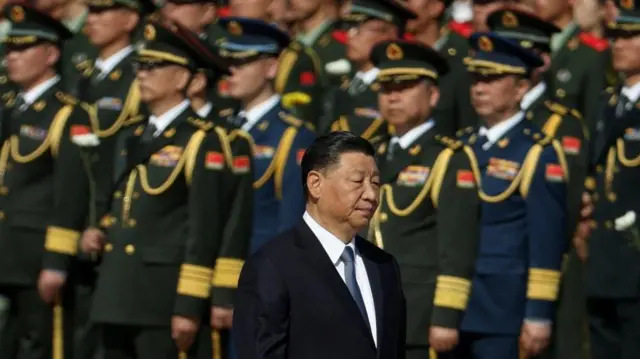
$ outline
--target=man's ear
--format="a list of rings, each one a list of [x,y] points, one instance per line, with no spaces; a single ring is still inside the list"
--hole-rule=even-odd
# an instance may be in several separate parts
[[[55,46],[51,45],[47,45],[46,50],[45,48],[46,58],[45,60],[47,65],[51,67],[55,65],[58,61],[60,57],[60,49]]]
[[[275,58],[269,58],[265,59],[266,63],[266,74],[268,79],[271,80],[275,79],[278,69],[278,60]]]
[[[196,96],[204,92],[206,88],[207,82],[206,75],[201,72],[197,72],[192,78],[189,84],[187,93],[189,98]]]
[[[310,171],[306,178],[306,182],[308,190],[308,194],[311,199],[318,199],[321,195],[324,180],[324,176],[318,171]]]

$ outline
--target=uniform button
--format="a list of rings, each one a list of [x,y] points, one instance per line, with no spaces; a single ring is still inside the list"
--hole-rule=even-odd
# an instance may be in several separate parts
[[[140,193],[139,192],[135,192],[134,191],[133,196],[134,199],[138,199],[140,197]]]
[[[556,94],[559,98],[563,98],[567,95],[566,94],[565,90],[561,89],[557,89]]]
[[[125,253],[129,255],[133,255],[135,252],[135,247],[132,245],[130,244],[125,246]]]
[[[106,243],[104,247],[104,251],[107,252],[111,252],[113,249],[113,245],[110,243]]]
[[[613,228],[613,222],[609,220],[608,220],[603,224],[605,224],[605,228],[609,229]]]
[[[120,199],[122,197],[122,193],[121,191],[117,191],[113,193],[115,194],[113,195],[115,199]]]
[[[0,211],[0,220],[4,220],[6,217],[5,213],[3,212],[5,211]]]
[[[1,186],[0,189],[0,195],[7,195],[9,192],[9,190],[7,186]]]
[[[129,219],[128,221],[128,225],[131,227],[135,227],[137,224],[137,223],[136,219]]]
[[[598,173],[602,173],[603,172],[603,168],[602,165],[598,165],[596,166],[596,170]]]
[[[386,222],[388,219],[388,214],[383,212],[383,213],[380,214],[380,221],[382,222]]]
[[[615,202],[617,200],[617,196],[616,193],[609,193],[608,196],[607,196],[610,202]]]

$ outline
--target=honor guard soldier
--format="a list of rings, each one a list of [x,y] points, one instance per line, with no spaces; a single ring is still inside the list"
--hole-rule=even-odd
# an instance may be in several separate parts
[[[477,168],[473,171],[479,174],[479,192],[482,202],[481,209],[479,249],[469,303],[461,324],[461,339],[456,351],[456,358],[501,359],[519,359],[519,341],[525,357],[534,357],[544,349],[550,337],[554,315],[554,305],[558,295],[562,257],[566,247],[566,180],[568,170],[560,142],[541,133],[520,108],[520,102],[530,87],[529,79],[533,70],[543,65],[543,61],[534,53],[521,47],[518,43],[491,33],[475,33],[470,39],[475,55],[465,60],[473,78],[471,93],[472,104],[485,125],[466,139],[477,158]]]
[[[222,240],[227,213],[222,208],[221,202],[226,196],[224,186],[232,156],[224,131],[201,119],[191,110],[189,101],[185,97],[187,87],[197,69],[196,60],[199,56],[184,39],[168,28],[149,21],[144,28],[145,46],[138,51],[135,63],[136,77],[139,84],[141,101],[146,104],[151,115],[137,126],[130,126],[120,135],[126,137],[116,148],[117,154],[126,151],[126,163],[117,166],[111,207],[101,222],[101,229],[89,229],[83,234],[82,249],[87,252],[103,252],[90,319],[100,326],[105,359],[132,358],[146,359],[175,357],[211,359],[212,349],[209,315],[210,298],[215,262],[223,248]]]
[[[358,71],[350,81],[345,81],[339,91],[334,92],[327,102],[333,105],[327,107],[326,117],[318,130],[320,134],[331,131],[348,131],[373,142],[387,137],[388,131],[386,123],[379,113],[377,100],[379,87],[375,80],[379,70],[372,63],[370,57],[372,47],[381,42],[401,38],[404,32],[407,21],[417,16],[403,4],[393,0],[357,0],[352,3],[349,14],[344,17],[352,26],[350,30],[347,45],[347,57],[354,65]]]
[[[252,226],[246,223],[252,223],[254,198],[252,165],[253,161],[253,140],[247,132],[223,118],[215,108],[214,104],[207,99],[207,84],[215,84],[220,75],[229,75],[228,60],[221,58],[215,46],[204,40],[194,33],[179,27],[178,32],[189,41],[190,46],[200,54],[199,71],[192,80],[188,91],[192,107],[200,117],[224,129],[228,135],[234,160],[229,165],[228,183],[224,187],[227,191],[227,197],[222,203],[228,203],[228,217],[224,231],[223,243],[214,270],[214,276],[211,300],[212,304],[211,325],[213,329],[213,358],[229,358],[229,330],[232,320],[233,297],[238,284],[239,274],[249,250],[252,231]]]
[[[379,146],[378,159],[382,182],[380,207],[372,222],[370,240],[393,255],[398,261],[402,275],[403,291],[407,301],[407,341],[406,354],[408,359],[430,359],[429,347],[444,352],[451,350],[457,343],[459,325],[468,300],[475,261],[476,247],[479,230],[479,202],[469,148],[465,150],[460,141],[436,134],[436,124],[431,115],[439,96],[437,80],[448,71],[447,61],[435,50],[413,42],[393,41],[380,43],[372,50],[372,60],[380,71],[377,79],[381,86],[379,97],[380,110],[384,118],[395,130],[394,137]],[[464,217],[464,225],[459,224]]]
[[[589,241],[589,253],[586,273],[591,355],[593,359],[615,358],[626,359],[637,358],[640,351],[640,239],[637,215],[640,211],[640,193],[637,186],[637,181],[640,175],[640,81],[640,59],[637,55],[640,51],[640,1],[620,1],[618,19],[614,22],[607,24],[607,36],[613,39],[612,48],[613,68],[622,73],[626,79],[620,87],[609,90],[604,103],[604,110],[594,139],[596,164],[595,169],[595,186],[591,186],[595,204],[594,218],[596,226]]]
[[[560,29],[532,14],[516,10],[504,9],[490,14],[487,22],[492,31],[518,42],[522,46],[539,54],[546,64],[535,70],[531,76],[532,87],[523,98],[521,105],[522,110],[526,112],[526,118],[534,123],[546,135],[556,137],[563,146],[569,171],[567,187],[568,191],[567,225],[566,242],[571,244],[580,215],[581,203],[589,160],[588,131],[579,113],[553,101],[554,97],[543,78],[551,63],[550,50],[550,42],[553,35],[560,32]],[[568,358],[584,350],[583,328],[586,316],[584,290],[583,265],[574,248],[568,246],[570,250],[563,266],[562,286],[555,327],[553,332],[554,340],[548,352],[550,358]]]
[[[535,9],[537,15],[561,29],[561,32],[554,36],[550,44],[552,52],[552,64],[547,77],[550,90],[558,102],[569,108],[575,108],[581,113],[587,127],[592,132],[599,115],[600,109],[599,105],[601,93],[605,89],[610,66],[610,50],[607,41],[587,32],[581,31],[577,23],[573,22],[573,0],[559,0],[557,1],[537,1]]]
[[[29,6],[11,5],[5,8],[5,15],[12,23],[12,28],[4,40],[9,79],[17,86],[19,93],[8,94],[2,126],[0,161],[0,272],[0,293],[9,299],[11,306],[2,336],[0,356],[4,358],[73,358],[72,303],[63,286],[71,281],[70,263],[77,250],[78,240],[85,225],[89,183],[80,149],[74,142],[74,135],[89,129],[89,117],[74,98],[60,90],[60,78],[55,69],[59,59],[62,43],[72,35],[63,24]]]
[[[82,78],[82,72],[77,70],[79,66],[83,66],[86,61],[96,57],[98,53],[98,49],[93,46],[89,40],[86,31],[88,15],[88,4],[75,0],[73,1],[65,1],[66,7],[72,11],[76,11],[75,17],[69,19],[64,22],[73,34],[71,38],[65,42],[62,60],[61,69],[63,81],[65,88],[78,98],[79,94],[77,84]]]
[[[417,15],[417,18],[407,23],[407,30],[412,36],[414,40],[438,50],[442,56],[448,60],[450,71],[445,75],[439,78],[438,85],[440,92],[440,98],[434,113],[436,119],[437,132],[442,135],[453,135],[459,129],[477,125],[477,118],[470,103],[469,92],[469,76],[463,63],[464,57],[468,56],[470,47],[468,42],[468,38],[472,32],[471,24],[452,21],[446,23],[442,20],[446,18],[447,11],[453,0],[439,0],[435,2],[439,10],[434,13],[426,4],[424,0],[411,0],[407,3]]]
[[[289,43],[289,36],[274,26],[259,20],[243,18],[229,17],[219,20],[220,24],[228,29],[230,36],[219,44],[219,53],[231,61],[230,94],[242,103],[241,111],[228,119],[249,133],[254,140],[254,182],[255,194],[253,231],[250,251],[253,252],[271,238],[295,225],[304,211],[304,195],[300,180],[300,161],[306,148],[313,140],[315,136],[302,122],[286,112],[273,88],[272,81],[277,70],[277,56]]]

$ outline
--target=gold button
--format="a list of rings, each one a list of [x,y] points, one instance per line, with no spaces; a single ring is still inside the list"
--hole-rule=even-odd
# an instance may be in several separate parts
[[[608,196],[607,196],[610,202],[615,202],[617,200],[617,196],[616,193],[609,193]]]
[[[606,221],[605,222],[605,226],[608,230],[609,229],[613,228],[613,224],[612,221],[608,220]]]
[[[383,213],[380,214],[380,221],[382,222],[386,222],[388,219],[388,214],[383,212]]]
[[[454,48],[449,48],[448,50],[448,54],[451,56],[455,56],[457,54],[457,50]]]
[[[122,197],[122,193],[121,191],[117,191],[113,193],[115,194],[113,195],[115,199],[120,199]]]
[[[111,252],[113,249],[113,245],[110,243],[106,243],[104,247],[104,251],[107,252]]]
[[[3,186],[1,187],[0,188],[0,195],[7,195],[9,192],[9,190],[7,186]]]
[[[129,255],[131,255],[135,253],[135,247],[132,245],[130,244],[125,246],[125,253]]]
[[[137,223],[136,219],[129,219],[128,221],[128,225],[131,227],[135,227],[137,224]]]
[[[4,212],[2,211],[0,211],[0,220],[4,220],[6,217]]]
[[[602,165],[598,165],[596,166],[596,170],[598,173],[602,173],[603,171],[603,167]]]
[[[135,192],[134,191],[133,196],[134,199],[138,199],[140,197],[140,193],[139,192]]]
[[[566,94],[565,90],[561,89],[557,89],[556,94],[558,97],[563,98],[567,95]]]

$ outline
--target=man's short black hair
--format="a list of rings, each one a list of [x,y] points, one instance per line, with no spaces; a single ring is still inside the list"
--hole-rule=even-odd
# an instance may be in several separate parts
[[[308,174],[312,171],[320,171],[325,170],[339,163],[341,155],[345,153],[361,153],[371,157],[375,157],[375,151],[372,145],[365,139],[348,132],[334,132],[318,137],[306,150],[301,162],[302,178],[303,187],[306,195],[308,194],[307,179]]]

